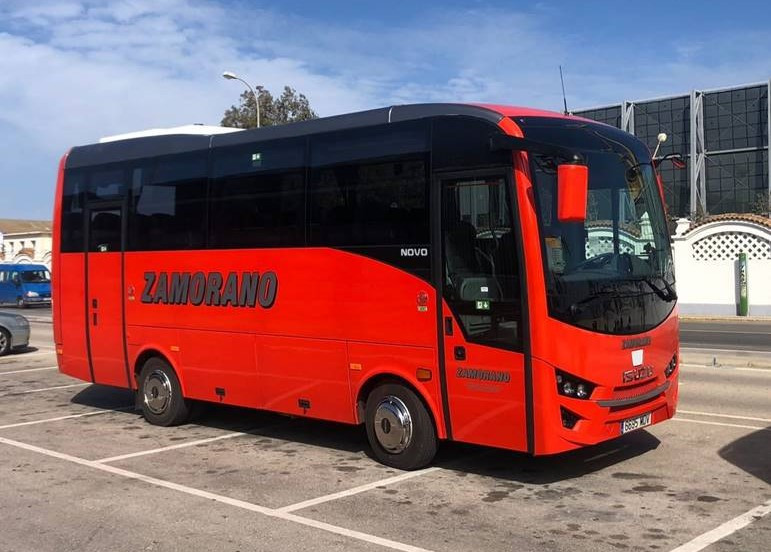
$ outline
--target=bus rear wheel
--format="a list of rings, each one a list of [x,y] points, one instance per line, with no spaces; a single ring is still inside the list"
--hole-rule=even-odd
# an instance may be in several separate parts
[[[377,386],[369,395],[366,405],[365,421],[368,439],[375,457],[383,464],[403,470],[414,470],[428,465],[434,457],[437,449],[436,429],[429,413],[423,403],[414,391],[400,384],[391,383]]]
[[[153,425],[166,426],[173,426],[183,424],[190,418],[191,402],[183,397],[179,381],[173,369],[165,360],[155,357],[147,360],[142,368],[138,383],[138,392],[142,411],[146,420]]]

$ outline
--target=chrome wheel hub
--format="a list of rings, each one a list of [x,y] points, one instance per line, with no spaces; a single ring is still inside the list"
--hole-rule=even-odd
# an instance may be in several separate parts
[[[151,412],[155,414],[162,414],[167,408],[172,396],[172,390],[171,383],[167,375],[163,372],[159,370],[154,370],[145,381],[143,388],[143,393],[144,403]]]
[[[398,398],[394,396],[386,396],[377,406],[374,419],[374,432],[379,443],[388,453],[398,454],[404,451],[410,443],[412,436],[412,421],[409,411],[404,403]]]
[[[3,351],[8,345],[8,339],[4,333],[0,332],[0,351]]]

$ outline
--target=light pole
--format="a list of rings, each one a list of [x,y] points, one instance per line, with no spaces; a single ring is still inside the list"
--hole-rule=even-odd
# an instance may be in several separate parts
[[[228,80],[237,80],[241,82],[246,85],[251,92],[255,100],[256,105],[257,121],[257,128],[260,128],[260,115],[259,98],[250,84],[238,76],[234,73],[229,71],[222,72],[222,77]]]

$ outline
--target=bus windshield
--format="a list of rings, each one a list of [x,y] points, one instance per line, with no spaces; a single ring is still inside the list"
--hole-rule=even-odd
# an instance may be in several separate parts
[[[664,211],[650,156],[646,148],[631,136],[610,127],[565,121],[563,128],[545,127],[529,129],[528,136],[576,149],[582,153],[589,167],[589,184],[586,219],[582,222],[560,222],[557,218],[556,168],[559,160],[545,155],[530,155],[537,202],[550,316],[578,326],[605,333],[628,334],[646,331],[662,322],[674,307],[676,298],[671,250]]]

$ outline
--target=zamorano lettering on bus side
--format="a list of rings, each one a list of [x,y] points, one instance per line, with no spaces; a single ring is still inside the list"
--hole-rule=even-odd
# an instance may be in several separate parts
[[[219,272],[144,272],[144,287],[140,302],[148,304],[187,305],[199,306],[203,304],[210,306],[254,307],[258,304],[263,308],[271,308],[275,302],[278,289],[278,278],[275,272],[269,271],[263,273],[255,272],[230,272],[225,276]]]

